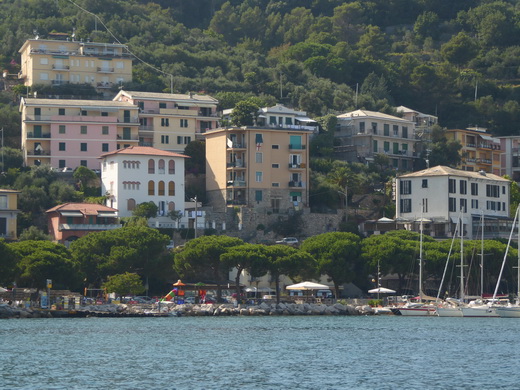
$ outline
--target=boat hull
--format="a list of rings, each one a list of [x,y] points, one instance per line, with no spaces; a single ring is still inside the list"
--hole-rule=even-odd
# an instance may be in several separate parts
[[[481,306],[483,307],[470,307],[462,308],[463,317],[499,317],[495,308],[486,306]]]
[[[437,315],[440,317],[463,317],[463,313],[461,308],[455,307],[438,307],[436,310]]]
[[[395,314],[405,316],[430,316],[435,314],[435,308],[419,307],[415,308],[398,308],[394,310],[396,311],[392,310]]]
[[[516,307],[504,307],[496,308],[496,311],[500,318],[520,318],[520,306]]]

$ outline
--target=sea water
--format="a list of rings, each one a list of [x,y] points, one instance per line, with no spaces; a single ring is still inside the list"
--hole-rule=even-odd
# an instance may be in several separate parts
[[[520,351],[520,320],[493,318],[457,318],[382,316],[289,316],[285,317],[208,317],[43,319],[0,320],[0,389],[423,389],[520,389],[519,359]]]

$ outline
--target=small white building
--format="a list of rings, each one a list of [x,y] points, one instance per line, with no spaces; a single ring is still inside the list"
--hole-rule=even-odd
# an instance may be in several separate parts
[[[101,155],[101,167],[102,193],[108,195],[107,206],[119,209],[119,217],[130,217],[137,204],[153,201],[158,207],[158,217],[149,221],[150,225],[158,227],[177,227],[177,223],[167,216],[171,210],[180,210],[186,218],[185,191],[185,155],[148,147],[133,146]]]
[[[487,238],[493,237],[504,236],[510,231],[511,221],[509,217],[510,211],[510,181],[496,175],[483,172],[472,172],[454,169],[444,166],[438,166],[428,169],[398,176],[395,182],[396,221],[408,230],[419,231],[421,218],[425,233],[435,237],[445,237],[454,235],[457,222],[461,217],[464,227],[464,236],[470,238],[476,238],[481,230],[481,215],[484,217],[484,233]]]

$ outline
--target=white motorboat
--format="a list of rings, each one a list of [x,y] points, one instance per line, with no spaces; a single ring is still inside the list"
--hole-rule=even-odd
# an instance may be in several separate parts
[[[397,315],[408,316],[428,316],[435,315],[436,311],[436,307],[434,305],[422,303],[408,303],[401,307],[391,308],[392,312]]]
[[[500,317],[497,313],[496,308],[490,303],[485,303],[480,300],[476,300],[478,301],[473,301],[469,303],[466,307],[461,308],[463,317]]]

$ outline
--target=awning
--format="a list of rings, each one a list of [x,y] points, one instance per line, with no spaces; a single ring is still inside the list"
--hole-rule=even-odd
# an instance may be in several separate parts
[[[117,213],[113,212],[98,212],[97,216],[100,217],[116,217],[118,216]]]
[[[305,117],[295,117],[294,119],[299,121],[300,122],[316,122],[315,120]]]
[[[481,138],[484,139],[488,141],[495,142],[495,139],[489,136],[484,135],[480,135]]]
[[[81,212],[77,211],[62,211],[59,213],[63,216],[68,217],[83,217],[83,214]]]
[[[300,192],[290,192],[290,196],[301,196],[302,193]]]

